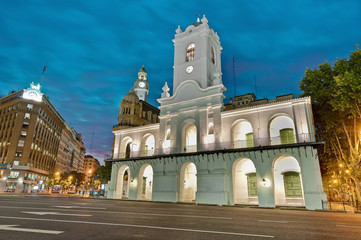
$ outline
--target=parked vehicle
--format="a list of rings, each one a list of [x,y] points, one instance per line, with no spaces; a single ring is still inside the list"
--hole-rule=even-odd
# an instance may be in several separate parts
[[[61,185],[54,185],[52,189],[52,193],[60,193],[61,191]]]

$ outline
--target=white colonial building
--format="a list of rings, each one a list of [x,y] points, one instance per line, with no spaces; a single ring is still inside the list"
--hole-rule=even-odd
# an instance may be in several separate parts
[[[266,99],[256,100],[254,93],[236,97],[227,105],[223,104],[225,87],[222,83],[221,60],[221,47],[218,35],[209,26],[205,16],[201,20],[189,26],[183,32],[179,26],[173,41],[175,45],[173,95],[169,95],[167,83],[163,88],[163,94],[159,100],[160,106],[159,122],[136,126],[123,127],[115,126],[113,130],[114,135],[112,175],[108,197],[118,199],[201,203],[225,205],[241,204],[248,205],[258,205],[262,207],[289,206],[298,206],[310,209],[322,208],[321,201],[327,199],[323,190],[317,153],[315,137],[310,98],[295,99],[290,95],[281,96],[271,100]],[[138,93],[131,90],[126,99],[134,99]],[[139,99],[144,100],[144,93],[140,92]],[[134,100],[127,100],[128,105]]]

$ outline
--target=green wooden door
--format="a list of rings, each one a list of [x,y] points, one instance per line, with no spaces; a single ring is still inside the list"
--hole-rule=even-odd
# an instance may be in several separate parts
[[[258,196],[257,187],[257,180],[256,173],[249,173],[251,174],[247,174],[247,178],[248,192],[248,196],[251,197],[256,197]]]
[[[253,133],[249,133],[247,134],[246,135],[246,139],[247,147],[254,147],[254,144]]]
[[[283,174],[284,180],[285,193],[286,197],[293,197],[298,198],[302,197],[302,193],[300,179],[299,173],[295,172],[287,172]]]
[[[281,145],[282,144],[290,144],[295,143],[295,140],[294,133],[293,129],[287,128],[288,129],[284,129],[280,130]]]

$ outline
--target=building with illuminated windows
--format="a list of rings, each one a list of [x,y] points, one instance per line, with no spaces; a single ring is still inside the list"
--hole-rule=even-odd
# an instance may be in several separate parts
[[[99,167],[100,165],[99,161],[91,155],[85,155],[84,161],[84,165],[83,172],[85,176],[86,177],[85,182],[90,182],[92,177]]]
[[[113,128],[114,140],[113,146],[112,173],[108,198],[122,199],[231,205],[237,204],[256,205],[263,207],[290,206],[304,207],[308,209],[322,208],[321,201],[327,199],[323,190],[316,147],[321,143],[316,142],[311,106],[311,101],[309,97],[295,99],[292,95],[279,96],[275,99],[257,99],[253,93],[234,97],[229,104],[223,104],[225,88],[222,82],[221,59],[221,46],[219,36],[209,26],[205,16],[182,31],[178,26],[174,40],[174,60],[173,93],[169,93],[169,87],[165,83],[161,96],[158,100],[160,106],[159,123],[142,124],[125,128]]]
[[[75,130],[70,128],[54,107],[46,96],[41,93],[39,84],[35,85],[32,83],[30,88],[14,92],[7,96],[0,99],[0,192],[36,192],[44,190],[45,183],[49,175],[55,171],[68,172],[72,170],[83,171],[83,164],[85,152],[85,147],[81,139],[81,135],[75,132]]]

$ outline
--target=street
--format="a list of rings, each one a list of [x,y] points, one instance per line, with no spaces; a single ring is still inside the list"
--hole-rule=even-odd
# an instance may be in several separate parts
[[[89,239],[216,239],[361,239],[361,214],[320,212],[291,210],[230,207],[163,203],[142,202],[96,199],[85,199],[73,197],[60,197],[39,195],[23,196],[8,196],[0,195],[0,239]]]

